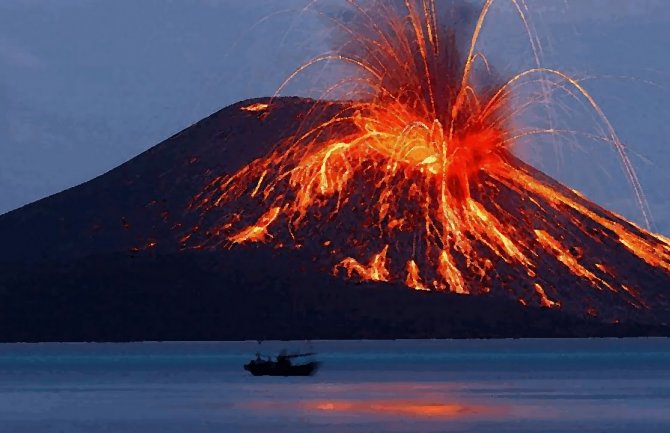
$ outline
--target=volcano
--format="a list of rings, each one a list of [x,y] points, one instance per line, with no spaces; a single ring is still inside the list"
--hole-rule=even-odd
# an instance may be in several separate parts
[[[454,265],[462,270],[465,291],[431,283],[432,272],[420,272],[421,281],[408,281],[402,232],[386,250],[384,264],[375,268],[375,259],[385,249],[366,213],[344,208],[335,220],[308,214],[313,222],[294,236],[302,241],[295,244],[285,222],[270,222],[259,241],[234,242],[239,228],[221,229],[222,222],[248,208],[236,224],[257,223],[266,210],[261,199],[248,197],[236,202],[203,211],[199,204],[224,173],[232,175],[272,151],[279,143],[295,135],[308,113],[319,122],[342,110],[342,104],[294,98],[247,100],[215,113],[117,168],[89,182],[0,216],[0,233],[4,247],[0,252],[0,332],[5,341],[192,339],[486,337],[533,336],[667,335],[670,306],[668,299],[667,240],[642,229],[605,210],[514,157],[506,160],[536,184],[535,190],[523,190],[485,172],[479,187],[472,187],[472,195],[492,219],[516,229],[514,242],[532,258],[532,269],[500,253],[491,243],[472,238],[478,263],[490,263],[481,274],[461,256]],[[379,200],[366,202],[362,197],[351,202],[368,209]],[[552,191],[555,201],[550,203],[539,186]],[[416,266],[428,270],[429,264],[417,255]],[[345,136],[350,125],[336,125]],[[367,258],[360,251],[372,251]]]
[[[275,97],[241,102],[216,113],[97,179],[0,217],[0,235],[4,241],[0,279],[0,322],[7,339],[138,339],[355,338],[628,335],[667,334],[669,314],[670,240],[620,218],[515,157],[514,147],[525,137],[568,134],[607,143],[617,155],[647,227],[650,220],[646,199],[626,149],[602,109],[579,81],[556,69],[542,68],[539,41],[521,4],[512,2],[527,34],[536,67],[501,78],[476,45],[493,0],[486,0],[480,10],[458,1],[346,2],[344,14],[321,13],[334,29],[333,50],[300,66],[279,88]],[[598,134],[557,128],[547,105],[548,125],[535,125],[520,115],[560,91],[593,113]],[[314,65],[335,61],[350,68],[315,100],[278,97],[284,87]]]

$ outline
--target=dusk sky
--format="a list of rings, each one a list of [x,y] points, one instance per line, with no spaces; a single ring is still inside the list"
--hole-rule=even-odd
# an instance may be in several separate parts
[[[98,176],[213,112],[239,100],[273,94],[284,78],[302,62],[327,50],[327,30],[313,12],[303,10],[306,0],[275,1],[269,0],[118,1],[102,0],[14,0],[0,3],[0,214]],[[596,77],[583,83],[591,91],[628,147],[651,206],[659,232],[670,235],[670,152],[668,148],[670,105],[670,58],[665,54],[670,36],[670,2],[659,0],[527,0],[531,18],[544,48],[544,66],[559,68],[579,78]],[[607,147],[587,149],[567,151],[559,160],[550,151],[526,150],[523,156],[602,204],[640,222],[633,197]],[[484,30],[482,48],[503,75],[533,66],[522,26],[508,1],[499,0]],[[317,96],[309,78],[289,88],[283,93]],[[576,128],[582,128],[586,118],[577,114]]]

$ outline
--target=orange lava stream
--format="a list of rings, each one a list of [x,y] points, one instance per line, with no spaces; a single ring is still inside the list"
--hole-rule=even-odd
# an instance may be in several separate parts
[[[556,210],[560,210],[560,204],[569,207],[612,232],[618,241],[632,253],[650,265],[670,272],[670,243],[667,238],[649,232],[629,222],[628,224],[637,230],[639,234],[631,230],[615,220],[607,218],[598,214],[577,200],[571,198],[535,180],[524,172],[518,173],[519,180],[528,190],[546,197]],[[583,276],[588,277],[587,272],[579,272]]]
[[[346,269],[347,275],[350,278],[357,274],[360,279],[374,281],[389,281],[389,272],[386,266],[386,257],[388,249],[388,244],[381,252],[373,256],[368,266],[363,265],[354,259],[352,258],[347,258],[341,261],[335,268],[342,267]]]
[[[273,207],[261,217],[259,219],[255,224],[245,228],[240,232],[229,237],[230,241],[234,243],[255,242],[264,242],[268,237],[272,237],[268,233],[268,228],[275,220],[279,214],[281,208],[277,207]]]
[[[405,280],[405,284],[409,287],[413,288],[417,290],[429,290],[422,282],[421,280],[419,268],[414,260],[409,260],[407,263],[407,276]]]
[[[558,302],[553,301],[549,299],[544,290],[542,286],[538,283],[534,283],[534,287],[536,292],[540,298],[540,302],[542,306],[550,308],[559,307],[560,307],[560,303]]]
[[[556,256],[557,259],[567,267],[568,267],[573,274],[581,276],[591,281],[595,287],[599,288],[603,286],[609,287],[608,283],[597,277],[591,272],[579,263],[579,262],[570,252],[567,248],[563,247],[559,241],[543,230],[535,230],[536,238],[547,251]],[[544,299],[545,298],[544,293],[540,288],[538,291]]]

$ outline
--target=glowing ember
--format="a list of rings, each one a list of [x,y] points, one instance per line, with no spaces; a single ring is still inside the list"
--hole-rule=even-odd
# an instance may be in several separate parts
[[[247,106],[242,107],[241,110],[249,112],[258,112],[267,110],[269,106],[269,104],[265,103],[255,103]]]
[[[333,18],[336,27],[342,30],[344,41],[334,53],[317,58],[300,67],[289,80],[318,62],[337,60],[353,66],[359,71],[326,91],[348,89],[347,102],[329,104],[336,114],[314,125],[306,120],[300,133],[276,145],[270,154],[254,161],[236,173],[216,178],[193,202],[206,216],[217,210],[218,222],[202,245],[209,246],[262,242],[298,247],[309,246],[317,255],[327,257],[335,274],[361,280],[399,282],[418,290],[450,291],[461,294],[489,294],[512,268],[520,268],[529,283],[525,291],[511,295],[522,304],[561,308],[560,288],[545,280],[539,271],[546,268],[545,260],[553,260],[550,269],[561,267],[597,291],[623,292],[630,306],[644,305],[636,289],[620,284],[611,270],[585,256],[580,246],[548,229],[553,222],[545,218],[549,208],[568,219],[595,242],[618,241],[636,257],[665,272],[670,272],[670,243],[607,212],[595,210],[583,196],[542,179],[512,155],[511,148],[521,136],[561,133],[553,129],[513,129],[510,119],[551,92],[563,90],[582,98],[600,117],[646,217],[646,206],[637,177],[618,138],[599,107],[579,82],[559,71],[539,67],[537,39],[523,11],[528,9],[522,0],[511,0],[530,38],[537,66],[502,82],[492,75],[483,54],[476,52],[478,37],[493,1],[486,1],[465,50],[459,49],[457,33],[438,22],[437,1],[408,0],[400,2],[376,1],[366,8],[354,0],[349,3],[356,17],[346,23]],[[541,95],[516,108],[510,105],[510,96],[515,87],[539,82]],[[499,201],[514,193],[524,202],[504,207]],[[257,103],[241,108],[246,111],[263,111],[273,104]]]

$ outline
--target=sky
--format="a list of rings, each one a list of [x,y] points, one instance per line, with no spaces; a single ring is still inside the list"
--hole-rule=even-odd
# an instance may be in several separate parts
[[[213,112],[242,99],[272,95],[285,78],[302,62],[327,50],[327,30],[316,14],[304,8],[308,0],[58,0],[16,0],[0,2],[0,214],[76,185],[108,171]],[[629,151],[652,211],[656,230],[670,236],[670,151],[668,147],[670,108],[670,56],[666,51],[670,35],[670,2],[662,0],[527,0],[530,20],[541,42],[543,66],[558,68],[578,77],[599,103]],[[601,204],[639,223],[642,216],[610,145],[572,141],[557,150],[547,138],[519,146],[522,157]],[[497,0],[482,32],[481,48],[503,76],[533,66],[530,45],[509,0]],[[551,108],[559,123],[597,133],[600,121],[583,107]],[[284,94],[315,96],[316,80],[329,72],[320,70],[287,88]]]

